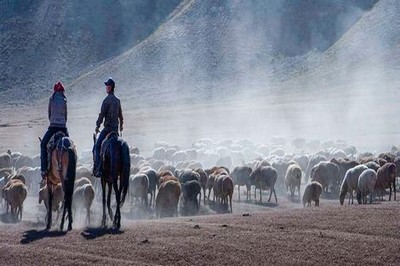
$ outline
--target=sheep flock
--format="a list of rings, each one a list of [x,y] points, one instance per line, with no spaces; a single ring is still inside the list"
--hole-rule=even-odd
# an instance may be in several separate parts
[[[149,218],[198,215],[212,213],[235,213],[235,205],[243,203],[256,205],[267,208],[279,206],[280,199],[284,199],[299,208],[315,208],[322,205],[320,199],[331,200],[339,205],[364,204],[371,204],[375,202],[396,200],[396,194],[400,172],[400,148],[396,146],[382,153],[360,151],[355,147],[342,140],[320,142],[316,140],[309,141],[299,138],[289,141],[282,137],[271,138],[269,143],[258,144],[248,140],[237,141],[230,139],[215,141],[206,138],[195,141],[190,147],[183,147],[165,142],[155,142],[153,150],[141,153],[140,147],[131,146],[130,150],[131,164],[129,184],[129,195],[130,199],[123,209],[132,217],[136,217],[133,213],[140,213]],[[38,216],[45,220],[45,210],[51,209],[58,218],[63,198],[61,184],[55,188],[52,206],[48,206],[48,195],[47,188],[41,181],[39,155],[29,156],[9,149],[0,155],[0,203],[4,212],[14,223],[23,219],[24,202],[29,201],[37,205]],[[100,223],[94,219],[101,211],[94,206],[101,206],[101,187],[100,180],[92,176],[92,153],[88,150],[79,151],[78,146],[78,160],[73,198],[73,207],[74,215],[82,215],[85,225]]]

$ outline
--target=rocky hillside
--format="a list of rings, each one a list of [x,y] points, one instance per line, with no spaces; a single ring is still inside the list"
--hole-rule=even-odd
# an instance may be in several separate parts
[[[314,1],[310,0],[298,2],[290,1],[249,1],[215,0],[196,1],[189,1],[180,9],[175,12],[174,16],[146,40],[120,56],[81,77],[71,85],[78,90],[98,88],[101,79],[112,74],[119,84],[121,94],[138,99],[151,99],[151,103],[145,100],[145,105],[175,102],[192,102],[218,100],[220,96],[234,95],[239,93],[255,94],[257,89],[264,88],[273,82],[282,80],[298,69],[298,65],[314,51],[323,50],[330,46],[366,12],[377,1]],[[139,104],[144,101],[138,100]]]
[[[61,79],[67,84],[82,73],[94,68],[100,63],[113,58],[147,37],[163,22],[167,19],[170,13],[180,4],[180,0],[117,0],[93,1],[65,0],[61,1],[43,0],[0,0],[0,8],[2,16],[0,18],[0,52],[1,56],[0,65],[0,92],[8,91],[6,100],[19,103],[21,99],[46,97],[51,86],[56,80]]]
[[[238,89],[247,91],[285,78],[298,68],[299,63],[308,58],[310,54],[328,49],[366,12],[376,4],[377,0],[355,1],[339,0],[335,1],[323,0],[293,1],[289,0],[269,1],[197,0],[171,1],[151,0],[112,0],[97,2],[33,0],[21,1],[0,0],[0,6],[6,15],[0,19],[0,50],[1,56],[0,90],[4,91],[8,102],[17,102],[28,97],[39,99],[47,95],[50,86],[57,79],[61,78],[71,85],[78,96],[98,88],[105,77],[114,76],[123,94],[137,96],[161,96],[164,101],[165,93],[175,97],[185,95],[181,100],[193,100],[193,95],[206,101],[220,94],[234,94]],[[77,76],[81,77],[71,83]]]

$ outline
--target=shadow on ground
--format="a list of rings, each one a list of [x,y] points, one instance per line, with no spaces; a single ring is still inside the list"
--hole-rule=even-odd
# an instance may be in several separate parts
[[[49,237],[57,237],[65,235],[68,232],[64,231],[51,231],[44,229],[46,230],[31,230],[25,231],[23,236],[20,242],[22,244],[28,244],[41,239]]]
[[[101,237],[105,235],[119,235],[125,232],[120,230],[121,229],[111,228],[104,228],[100,227],[98,228],[85,228],[81,233],[82,236],[86,239],[90,240],[95,239],[99,237]]]

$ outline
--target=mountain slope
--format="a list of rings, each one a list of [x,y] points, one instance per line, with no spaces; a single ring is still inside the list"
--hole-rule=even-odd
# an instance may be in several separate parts
[[[156,100],[160,102],[192,102],[216,100],[222,95],[233,95],[245,91],[252,94],[255,89],[268,86],[271,82],[282,79],[291,72],[293,67],[303,61],[308,55],[300,55],[315,49],[324,50],[335,42],[367,9],[372,7],[376,1],[364,1],[362,6],[359,1],[318,1],[310,0],[298,2],[284,0],[278,1],[241,1],[223,0],[215,1],[208,0],[204,1],[190,1],[169,21],[165,23],[151,36],[130,50],[79,78],[71,85],[80,96],[80,90],[92,92],[102,84],[102,80],[111,75],[116,79],[121,95]],[[343,23],[343,17],[348,18]]]
[[[7,96],[2,99],[24,103],[26,97],[37,99],[47,95],[49,90],[54,82],[60,79],[67,83],[101,63],[119,54],[145,38],[157,28],[179,4],[181,0],[164,1],[160,0],[117,0],[95,1],[80,1],[76,0],[66,1],[36,0],[0,0],[0,9],[2,13],[0,20],[0,52],[1,56],[0,65],[0,92]]]

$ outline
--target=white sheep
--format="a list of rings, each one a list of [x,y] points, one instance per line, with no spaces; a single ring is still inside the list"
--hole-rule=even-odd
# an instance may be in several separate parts
[[[368,169],[364,171],[363,171],[359,177],[358,181],[357,194],[357,200],[359,204],[366,204],[367,202],[367,196],[369,193],[369,201],[371,205],[372,203],[373,193],[376,181],[377,181],[377,173],[372,169]]]
[[[315,201],[315,206],[319,206],[319,199],[322,192],[322,186],[319,182],[315,181],[311,181],[313,182],[308,183],[305,188],[302,200],[304,208],[305,206],[306,208],[306,202],[308,207],[311,207],[311,201]]]
[[[53,194],[52,207],[52,211],[56,211],[57,212],[57,216],[56,221],[58,220],[60,213],[60,204],[63,202],[64,198],[64,192],[62,188],[62,185],[63,184],[59,183],[55,186],[53,186]],[[46,208],[46,222],[47,220],[47,215],[49,208],[49,198],[48,189],[47,185],[44,185],[39,191],[39,204],[43,201]]]
[[[91,184],[91,182],[88,178],[84,177],[80,177],[82,178],[77,179],[74,184],[75,189],[76,188],[82,186],[86,184]]]
[[[288,190],[289,189],[291,194],[292,200],[294,197],[294,195],[296,187],[297,187],[299,195],[299,199],[300,197],[300,187],[302,175],[302,171],[300,167],[296,164],[290,164],[286,172],[285,178],[285,182],[286,190]]]
[[[139,172],[138,174],[131,176],[130,175],[129,181],[130,185],[129,186],[129,192],[131,200],[131,206],[132,208],[134,198],[139,199],[141,199],[141,204],[144,204],[145,207],[149,206],[148,205],[148,201],[147,194],[149,187],[149,180],[148,176],[144,173],[143,172]]]
[[[72,207],[74,210],[75,214],[77,210],[86,209],[87,215],[86,213],[86,218],[85,222],[86,224],[90,224],[90,209],[95,195],[95,191],[92,185],[90,184],[85,184],[76,188],[73,195]]]
[[[353,191],[357,191],[358,183],[359,176],[360,176],[362,172],[368,169],[368,167],[364,165],[358,165],[348,170],[347,171],[341,185],[339,198],[340,196],[340,204],[343,205],[344,201],[345,198],[347,193],[350,193],[349,199],[349,203],[347,204],[350,204],[350,197],[351,199],[351,204],[353,204]]]

